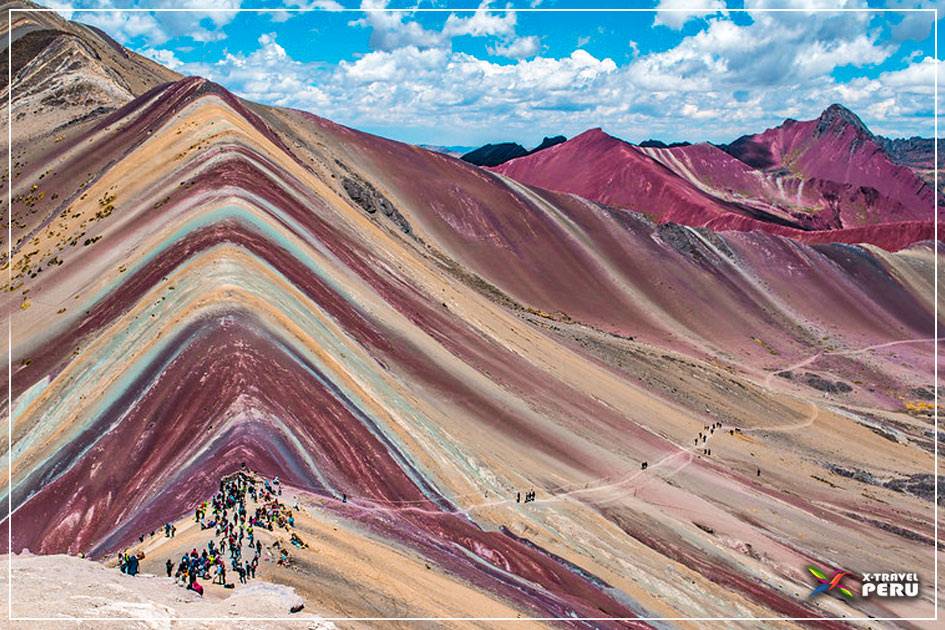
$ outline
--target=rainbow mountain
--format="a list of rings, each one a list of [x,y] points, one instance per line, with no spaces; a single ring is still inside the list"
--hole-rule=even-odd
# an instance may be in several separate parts
[[[268,579],[295,585],[324,616],[572,618],[532,624],[583,627],[664,627],[675,624],[648,618],[921,616],[932,606],[934,405],[935,243],[924,239],[891,251],[873,245],[810,243],[762,231],[719,231],[670,223],[570,193],[539,188],[431,151],[349,129],[309,113],[251,103],[202,78],[178,76],[118,46],[103,33],[45,14],[15,13],[13,22],[12,145],[12,238],[0,308],[11,331],[8,459],[2,465],[13,553],[81,554],[104,561],[165,523],[193,521],[193,506],[214,493],[221,477],[244,466],[269,479],[278,476],[304,509],[303,532],[323,545],[291,571],[273,567]],[[926,587],[916,601],[808,599],[809,566],[918,571]],[[148,546],[148,562],[163,563],[164,541]],[[820,627],[849,627],[844,621],[823,620]]]

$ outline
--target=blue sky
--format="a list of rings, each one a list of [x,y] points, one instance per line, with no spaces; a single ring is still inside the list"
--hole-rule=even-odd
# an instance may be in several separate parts
[[[349,126],[410,142],[447,145],[474,145],[511,139],[533,147],[545,135],[574,135],[594,126],[634,142],[649,138],[722,142],[781,123],[785,118],[814,119],[829,103],[840,102],[859,114],[874,132],[890,136],[933,135],[933,74],[945,75],[934,59],[933,13],[813,12],[809,9],[936,8],[945,16],[945,0],[641,0],[637,2],[542,0],[483,3],[428,0],[417,3],[379,0],[155,0],[151,2],[80,0],[74,4],[48,2],[65,16],[101,27],[125,45],[184,74],[202,75],[251,100],[310,111]],[[209,4],[221,10],[201,12],[72,12],[69,8],[141,7],[206,8]],[[565,12],[524,10],[586,8],[631,8],[664,9],[650,12]],[[269,12],[236,12],[238,8],[269,8]],[[769,12],[774,8],[799,11]]]

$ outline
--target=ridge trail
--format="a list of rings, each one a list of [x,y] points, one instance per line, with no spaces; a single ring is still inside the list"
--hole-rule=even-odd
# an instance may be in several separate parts
[[[686,461],[668,474],[673,476],[687,467],[694,458],[694,448],[677,444],[672,444],[677,450],[666,455],[652,464],[645,470],[633,470],[615,481],[606,481],[608,477],[598,478],[595,484],[552,493],[544,497],[536,499],[531,503],[549,503],[602,490],[613,490],[629,484],[651,470],[661,468],[668,462],[684,456]],[[771,390],[771,379],[777,372],[798,369],[813,362],[822,356],[835,355],[854,355],[873,350],[910,343],[924,343],[935,342],[936,338],[920,338],[887,342],[853,350],[819,352],[789,367],[771,372],[765,378],[763,382],[766,389]],[[739,428],[741,433],[758,432],[786,432],[806,428],[813,425],[820,413],[820,407],[811,401],[798,398],[810,406],[810,413],[800,423],[789,423],[763,427]],[[430,515],[443,514],[443,510],[431,510],[409,505],[386,505],[370,500],[350,500],[348,503],[364,511],[376,511],[388,513],[406,511]],[[516,504],[513,498],[481,502],[446,512],[452,514],[466,515],[476,509]],[[717,430],[722,432],[737,428],[724,425]],[[452,501],[470,494],[444,498]],[[708,444],[716,433],[711,433],[704,444]],[[333,498],[327,498],[331,501],[338,501]],[[697,445],[695,449],[702,447]]]

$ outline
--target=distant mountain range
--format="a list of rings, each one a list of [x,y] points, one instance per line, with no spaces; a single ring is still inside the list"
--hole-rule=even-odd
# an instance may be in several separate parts
[[[513,159],[533,154],[566,141],[566,137],[561,135],[550,137],[545,137],[539,145],[529,151],[521,145],[513,142],[494,144],[487,144],[462,155],[461,159],[472,164],[490,167],[499,165]]]
[[[721,230],[763,230],[814,242],[830,241],[867,242],[894,249],[932,236],[935,195],[928,181],[933,157],[934,143],[925,139],[893,140],[875,136],[853,112],[835,103],[812,121],[787,120],[781,125],[758,134],[744,136],[727,145],[645,142],[635,146],[595,128],[549,150],[512,159],[494,167],[495,171],[526,184],[574,194],[612,206],[640,211],[658,223],[672,222]]]
[[[881,149],[893,163],[913,169],[917,175],[929,184],[933,183],[935,148],[932,138],[915,137],[894,139],[872,134],[854,113],[840,105],[835,105],[831,108],[845,111],[844,118]],[[545,137],[540,145],[529,151],[519,144],[514,142],[487,144],[480,147],[419,145],[426,149],[460,158],[467,162],[481,166],[494,167],[566,141],[565,136]],[[751,152],[743,145],[755,136],[747,135],[729,144],[717,144],[716,146],[736,157],[743,152],[746,163],[752,164]],[[641,148],[665,149],[692,146],[692,142],[682,141],[667,143],[657,139],[648,139],[636,145]],[[939,140],[939,169],[945,164],[945,140]],[[758,168],[766,168],[759,163]]]

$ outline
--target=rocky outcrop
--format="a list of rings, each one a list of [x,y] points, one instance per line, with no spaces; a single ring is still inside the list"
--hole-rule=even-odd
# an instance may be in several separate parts
[[[411,233],[411,227],[404,217],[383,194],[376,190],[372,184],[363,180],[344,177],[342,181],[343,187],[351,199],[367,213],[373,214],[379,211],[386,217],[396,224],[401,231],[407,234]]]

